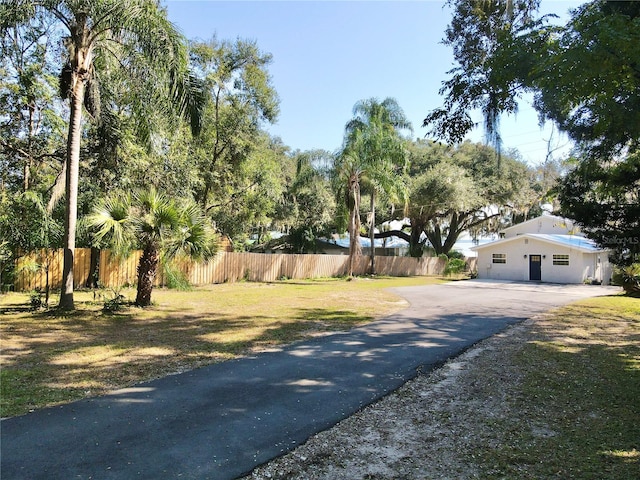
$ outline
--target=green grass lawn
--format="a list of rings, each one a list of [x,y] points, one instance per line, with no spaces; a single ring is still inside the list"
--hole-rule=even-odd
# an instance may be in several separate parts
[[[92,291],[75,292],[76,312],[64,313],[54,310],[33,312],[29,310],[29,295],[13,293],[0,295],[0,336],[2,340],[0,397],[1,415],[5,417],[18,415],[42,407],[102,394],[109,390],[258,351],[273,348],[315,335],[351,328],[404,308],[407,303],[384,289],[391,287],[435,283],[445,281],[436,277],[384,278],[350,280],[336,279],[266,283],[241,283],[214,285],[184,291],[155,289],[153,293],[154,306],[144,309],[130,307],[111,313],[105,313],[102,308],[106,299],[114,298],[113,292],[103,291],[96,297]],[[122,290],[122,294],[130,301],[135,299],[135,290]],[[49,303],[55,305],[58,299],[54,296]]]
[[[519,413],[519,418],[509,418],[494,426],[502,433],[502,442],[498,448],[484,451],[479,463],[486,466],[484,478],[552,479],[594,479],[636,480],[640,478],[640,299],[621,296],[592,298],[558,309],[535,323],[533,329],[538,340],[525,345],[512,360],[522,374],[521,378],[513,381],[513,389],[506,393],[510,408]]]

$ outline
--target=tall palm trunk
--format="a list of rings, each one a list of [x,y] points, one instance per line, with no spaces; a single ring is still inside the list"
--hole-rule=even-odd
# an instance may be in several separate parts
[[[371,264],[370,269],[370,275],[376,275],[375,264],[375,243],[374,245],[375,237],[375,189],[372,189],[371,194],[370,201],[371,213],[369,229],[369,235],[371,248],[370,255]]]
[[[159,252],[157,246],[153,244],[146,245],[138,266],[138,276],[137,295],[135,303],[138,306],[143,307],[151,305],[151,299],[152,291],[159,263]]]
[[[355,257],[359,257],[361,253],[361,249],[359,240],[360,230],[360,194],[358,177],[355,173],[350,180],[350,186],[349,195],[351,196],[350,203],[350,218],[349,225],[350,245],[349,252],[348,273],[349,277],[353,276]]]
[[[67,151],[65,185],[66,196],[65,205],[65,225],[63,245],[64,251],[63,274],[59,307],[65,309],[74,309],[73,291],[74,287],[73,267],[74,265],[78,191],[82,117],[82,112],[86,83],[89,78],[93,57],[93,49],[90,37],[90,31],[87,27],[87,15],[79,12],[74,18],[75,22],[70,27],[70,36],[66,40],[66,45],[69,51],[69,57],[71,74],[69,91],[70,97],[70,117],[67,144]]]
[[[85,87],[84,81],[79,78],[75,82],[71,96],[71,105],[69,129],[67,144],[67,150],[65,188],[66,193],[65,206],[64,249],[63,276],[59,307],[65,309],[74,309],[73,291],[74,287],[73,264],[74,266],[78,189],[80,148],[81,136],[82,109]]]

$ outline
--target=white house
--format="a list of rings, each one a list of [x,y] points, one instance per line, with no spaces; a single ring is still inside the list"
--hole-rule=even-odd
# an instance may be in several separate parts
[[[592,241],[583,236],[578,227],[571,220],[551,215],[544,215],[510,227],[500,232],[500,239],[483,245],[479,245],[471,248],[478,255],[477,266],[478,278],[519,281],[537,281],[557,283],[574,283],[595,282],[610,283],[612,271],[608,256],[609,251],[600,248]]]

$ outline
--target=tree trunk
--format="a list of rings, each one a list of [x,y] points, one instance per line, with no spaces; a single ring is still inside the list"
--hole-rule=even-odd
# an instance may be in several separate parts
[[[449,230],[445,239],[442,245],[442,253],[447,254],[452,250],[462,230],[460,227],[460,218],[458,214],[454,213],[451,217],[450,221]]]
[[[372,187],[370,204],[371,212],[369,229],[370,249],[370,259],[371,263],[370,268],[370,275],[376,275],[375,264],[375,242],[374,244],[375,236],[375,191]]]
[[[423,245],[420,241],[420,238],[423,231],[423,226],[419,224],[413,218],[411,221],[411,229],[409,245],[409,253],[411,257],[417,258],[421,258],[424,252]]]
[[[74,303],[73,292],[74,286],[73,267],[74,263],[78,189],[82,114],[82,109],[85,87],[84,81],[77,74],[71,97],[71,106],[69,128],[67,143],[67,159],[65,183],[66,196],[65,201],[65,219],[63,247],[64,251],[63,274],[59,307],[65,309],[74,309]]]
[[[452,249],[461,233],[464,229],[460,222],[460,217],[457,213],[453,213],[449,219],[449,224],[444,241],[442,237],[443,233],[438,224],[434,226],[433,230],[426,232],[430,242],[434,248],[437,255],[441,255],[443,254],[448,255]]]
[[[32,155],[33,151],[33,139],[35,135],[35,125],[34,118],[35,112],[34,101],[30,101],[32,102],[28,105],[29,111],[29,127],[28,144],[27,149],[28,157],[25,159],[24,172],[23,189],[25,192],[29,190],[30,184],[30,180],[31,172],[33,161]]]
[[[98,288],[99,278],[100,249],[93,247],[91,248],[90,263],[90,271],[86,283],[86,288]]]
[[[435,251],[436,255],[442,254],[442,240],[441,231],[439,225],[435,223],[434,228],[428,231],[425,231],[428,239]]]
[[[348,274],[351,278],[353,274],[355,257],[360,256],[361,252],[359,239],[360,231],[360,198],[359,183],[357,178],[354,174],[350,180],[350,197],[351,195],[350,210],[349,232],[350,238],[349,258],[348,267]]]
[[[159,261],[159,252],[155,245],[147,245],[144,250],[138,266],[138,276],[137,295],[135,303],[137,306],[144,307],[151,305],[151,296],[154,282],[157,272]]]
[[[63,245],[64,252],[63,273],[59,307],[63,309],[74,309],[73,291],[74,287],[73,268],[74,264],[79,174],[79,166],[81,139],[82,112],[86,83],[89,77],[91,68],[93,55],[90,35],[90,31],[87,27],[87,15],[79,12],[75,17],[75,23],[70,24],[70,35],[67,39],[66,45],[69,50],[69,58],[71,65],[70,108],[70,116],[67,143],[67,151],[65,183],[66,198],[65,203],[65,223]]]

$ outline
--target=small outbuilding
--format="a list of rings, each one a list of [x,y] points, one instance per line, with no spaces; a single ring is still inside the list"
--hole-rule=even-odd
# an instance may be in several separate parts
[[[477,278],[518,281],[531,281],[574,284],[581,283],[595,283],[610,284],[612,269],[609,259],[609,251],[601,248],[581,233],[579,227],[571,220],[552,215],[543,215],[502,230],[498,240],[470,248],[477,253]]]

